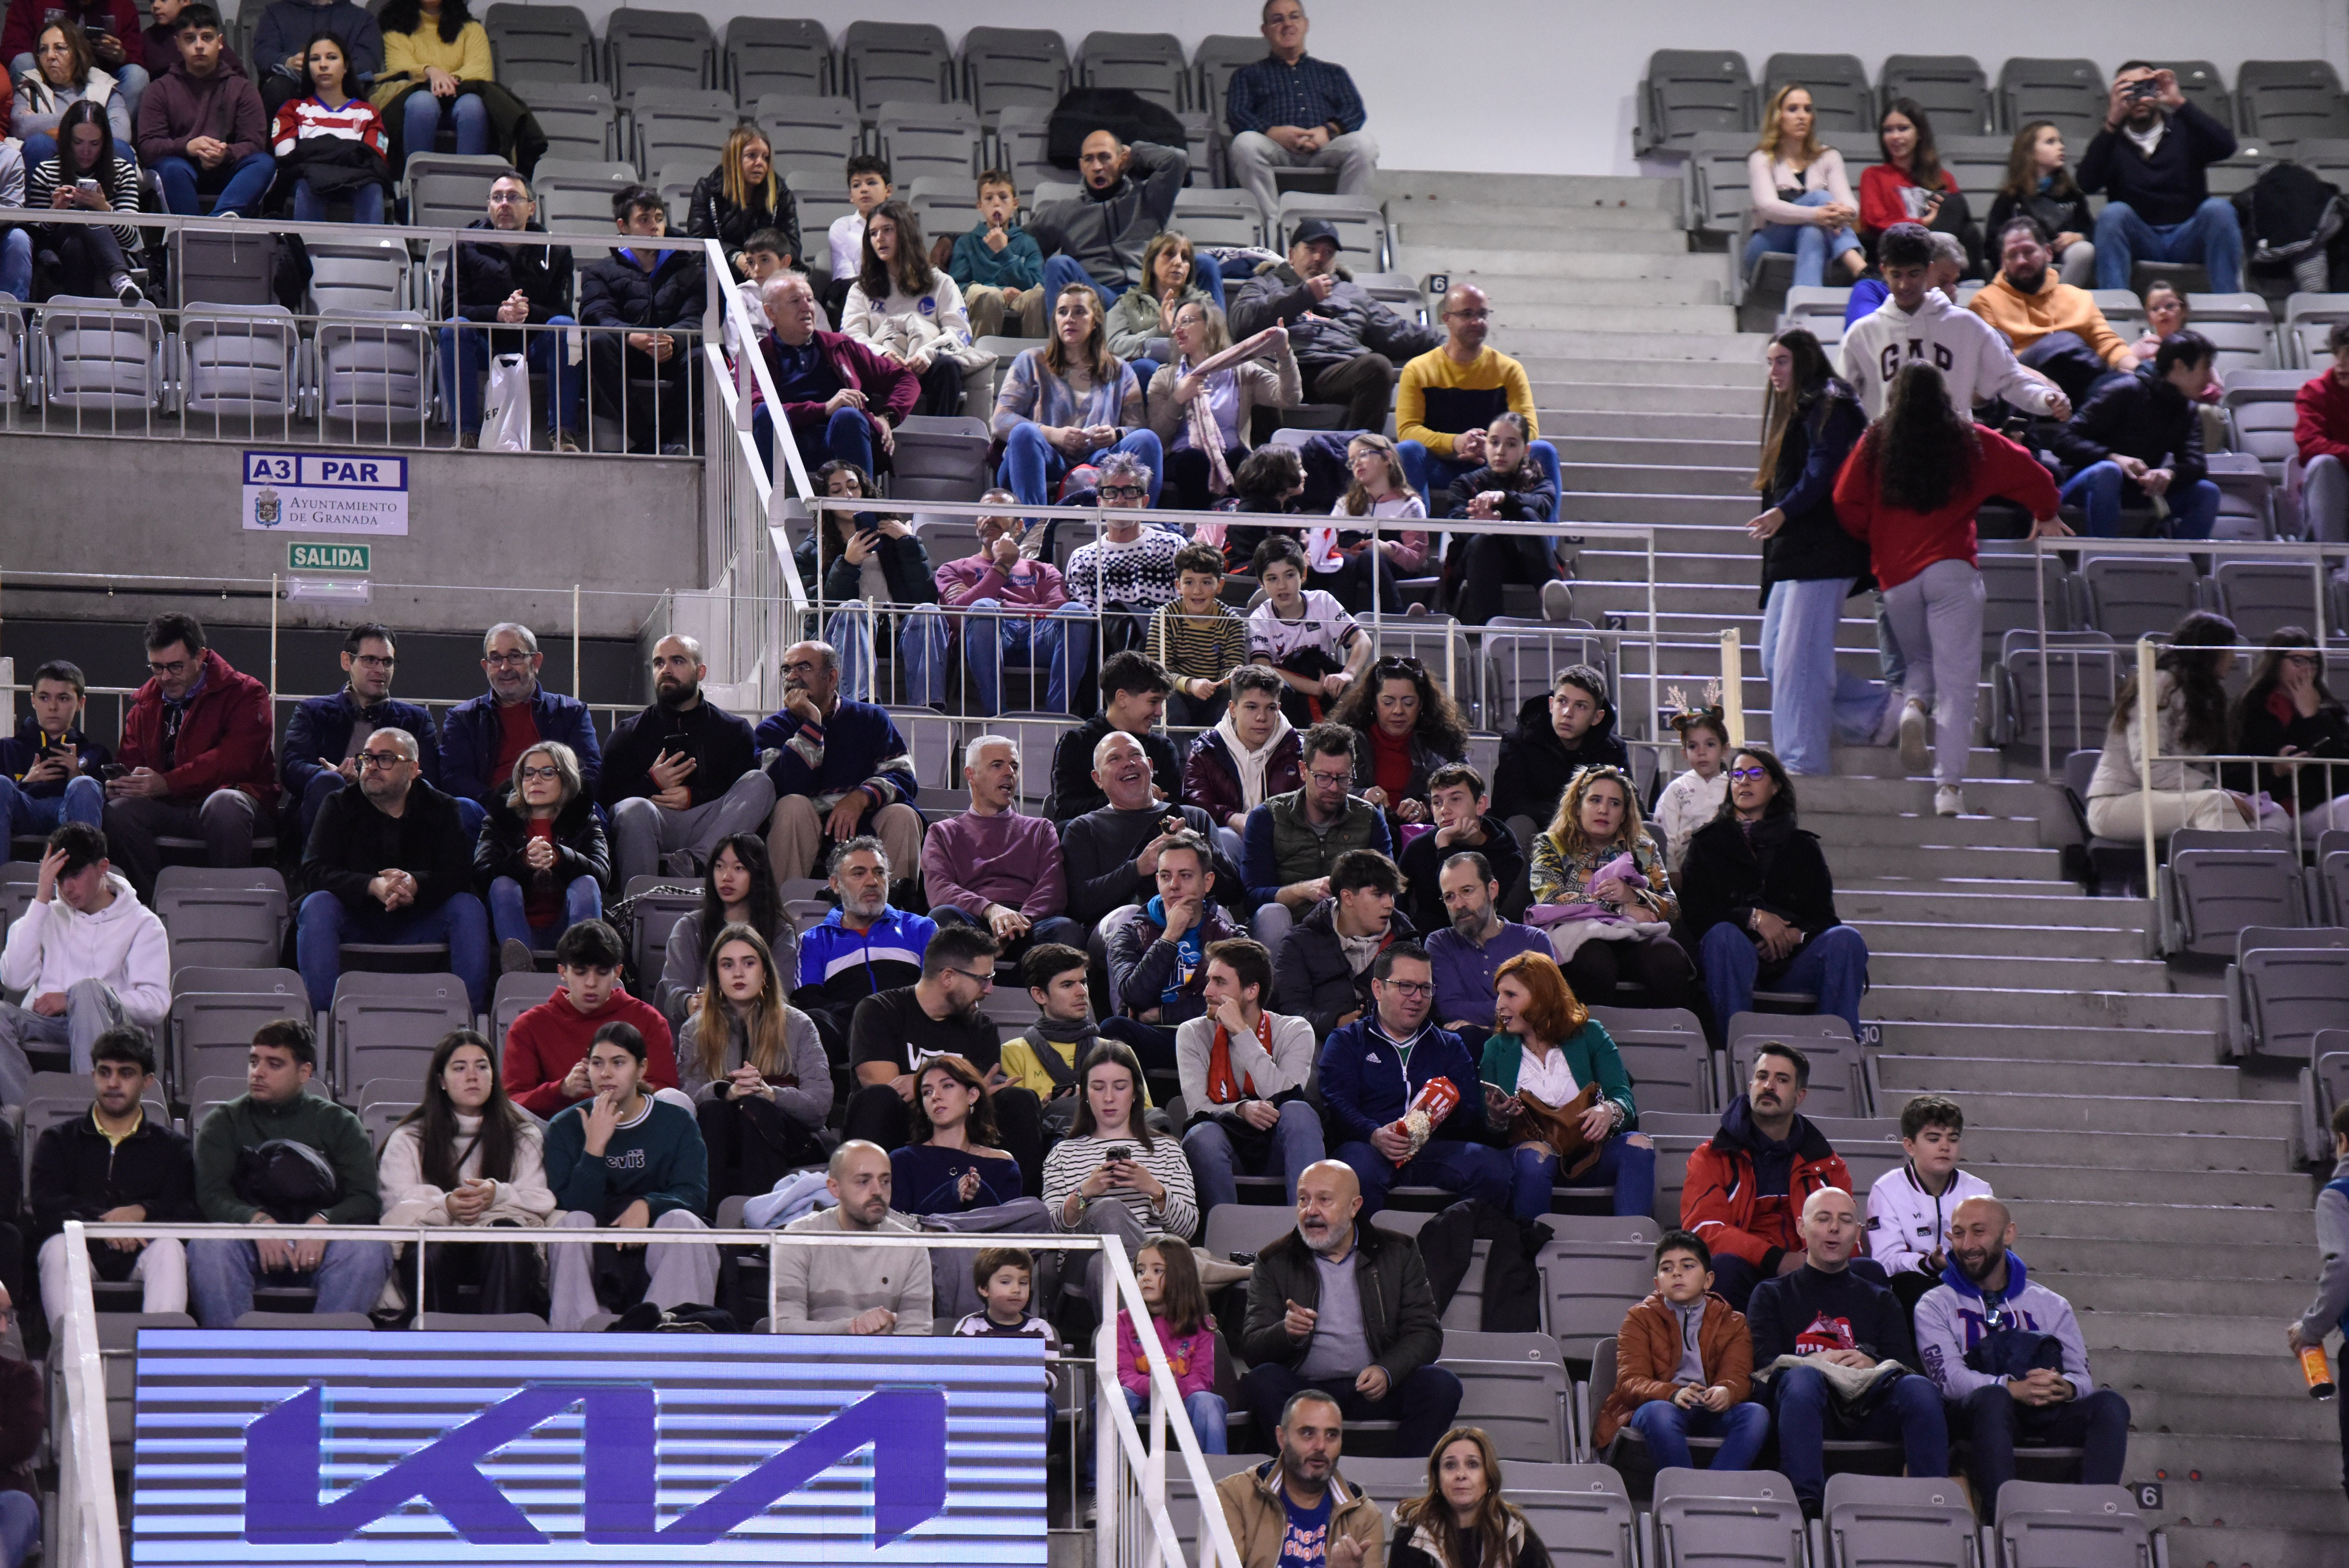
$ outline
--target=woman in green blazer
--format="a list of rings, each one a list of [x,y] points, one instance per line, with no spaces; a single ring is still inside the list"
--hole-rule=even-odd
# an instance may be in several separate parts
[[[1589,1097],[1573,1115],[1588,1145],[1568,1173],[1592,1183],[1612,1181],[1616,1215],[1646,1215],[1653,1207],[1655,1157],[1651,1141],[1633,1130],[1639,1117],[1631,1083],[1612,1037],[1576,998],[1555,961],[1546,954],[1524,952],[1504,962],[1495,976],[1495,1032],[1486,1042],[1481,1064],[1488,1119],[1512,1153],[1512,1209],[1519,1221],[1534,1222],[1548,1212],[1560,1154],[1529,1116],[1522,1097],[1530,1094],[1555,1109],[1573,1105],[1588,1090]]]

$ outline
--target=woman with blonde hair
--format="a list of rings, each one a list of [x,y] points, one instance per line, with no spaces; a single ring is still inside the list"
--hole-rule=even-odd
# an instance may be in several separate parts
[[[1495,975],[1495,1032],[1485,1042],[1480,1066],[1488,1120],[1511,1143],[1513,1212],[1523,1222],[1535,1222],[1549,1211],[1553,1186],[1562,1165],[1570,1177],[1613,1185],[1615,1215],[1645,1215],[1654,1202],[1654,1150],[1648,1139],[1633,1130],[1639,1115],[1628,1070],[1609,1033],[1579,1002],[1556,962],[1543,954],[1523,951],[1506,959]]]
[[[755,124],[745,119],[730,135],[716,168],[695,184],[686,230],[692,238],[718,238],[737,282],[750,275],[742,254],[751,235],[771,227],[787,238],[789,253],[781,258],[785,267],[797,266],[802,244],[795,197],[774,163],[769,137]]]
[[[534,966],[534,951],[552,948],[564,931],[581,921],[599,919],[612,869],[607,841],[592,799],[583,789],[583,774],[575,752],[561,742],[539,741],[518,756],[508,789],[499,791],[488,805],[474,851],[474,876],[491,917],[492,936],[501,944],[505,972],[526,972]]]
[[[1617,1006],[1620,983],[1635,982],[1644,990],[1641,1006],[1695,1010],[1700,1005],[1694,966],[1669,931],[1679,912],[1664,855],[1644,825],[1632,782],[1622,769],[1594,765],[1577,771],[1562,796],[1551,825],[1536,838],[1531,855],[1531,892],[1537,908],[1528,913],[1528,923],[1547,931],[1573,994],[1597,1006]]]
[[[1149,422],[1165,454],[1166,480],[1176,491],[1175,507],[1206,511],[1216,499],[1233,493],[1233,472],[1247,458],[1254,411],[1259,407],[1293,408],[1302,401],[1301,376],[1285,327],[1274,326],[1234,349],[1225,313],[1201,294],[1182,298],[1167,313],[1175,360],[1153,371],[1146,388]],[[1270,366],[1252,355],[1252,349],[1271,353]]]
[[[1146,426],[1143,387],[1133,369],[1108,349],[1102,297],[1090,283],[1070,283],[1050,302],[1051,334],[1044,347],[1022,351],[1001,379],[992,421],[992,431],[1006,443],[998,481],[1029,507],[1051,504],[1051,489],[1076,463],[1098,462],[1112,450],[1128,452],[1150,469],[1151,505],[1157,502],[1164,456],[1159,438]]]
[[[1178,231],[1167,228],[1150,239],[1142,259],[1141,283],[1121,294],[1112,305],[1105,322],[1111,351],[1133,364],[1146,390],[1161,366],[1150,351],[1153,342],[1173,339],[1175,309],[1193,301],[1211,306],[1217,303],[1200,283],[1199,260],[1193,242]]]
[[[785,1002],[782,979],[765,938],[751,925],[728,924],[711,944],[699,1000],[677,1038],[679,1089],[695,1099],[697,1118],[709,1155],[709,1193],[712,1206],[729,1195],[766,1193],[785,1172],[825,1158],[817,1136],[830,1112],[834,1088],[830,1066],[812,1019]]]
[[[1787,83],[1773,95],[1764,115],[1759,143],[1747,158],[1754,230],[1744,254],[1744,272],[1750,277],[1764,253],[1791,252],[1795,256],[1794,285],[1809,287],[1824,286],[1830,258],[1838,264],[1840,284],[1853,281],[1865,270],[1866,259],[1853,226],[1858,212],[1840,151],[1817,140],[1813,97],[1801,84]]]
[[[1426,1491],[1396,1506],[1395,1543],[1388,1561],[1391,1568],[1549,1568],[1550,1555],[1523,1512],[1504,1499],[1502,1465],[1488,1434],[1475,1427],[1458,1427],[1444,1433],[1430,1452]]]

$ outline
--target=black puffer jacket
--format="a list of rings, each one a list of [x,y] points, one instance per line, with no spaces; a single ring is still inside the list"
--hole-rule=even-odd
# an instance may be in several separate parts
[[[723,167],[705,175],[694,187],[686,232],[694,238],[718,238],[730,262],[740,253],[752,233],[771,226],[784,233],[793,265],[804,264],[796,199],[779,173],[775,181],[781,204],[773,211],[756,205],[739,206],[725,196]],[[738,280],[743,275],[736,269],[735,275]]]
[[[523,859],[530,839],[527,820],[512,807],[510,789],[494,792],[473,851],[473,876],[477,890],[485,896],[492,880],[509,876],[522,884],[526,894],[538,872]],[[600,887],[610,887],[611,867],[606,838],[592,799],[584,793],[571,800],[554,820],[553,841],[557,860],[549,873],[557,892],[580,875],[592,876]]]
[[[1340,364],[1368,353],[1381,353],[1397,365],[1439,346],[1443,334],[1406,319],[1364,291],[1343,267],[1335,272],[1337,282],[1326,299],[1317,302],[1296,271],[1286,263],[1264,263],[1230,301],[1230,331],[1237,341],[1279,323],[1289,329],[1293,351],[1301,368],[1314,370]]]
[[[1610,765],[1630,770],[1629,750],[1615,733],[1616,710],[1611,699],[1601,705],[1600,716],[1584,734],[1578,747],[1569,750],[1552,725],[1547,694],[1528,698],[1520,707],[1516,727],[1504,735],[1495,774],[1491,814],[1505,820],[1523,814],[1546,830],[1573,774],[1586,766]]]
[[[1412,1372],[1439,1358],[1444,1334],[1422,1256],[1413,1239],[1365,1222],[1356,1222],[1352,1249],[1363,1333],[1373,1363],[1386,1370],[1391,1387],[1399,1386]],[[1248,1287],[1243,1345],[1247,1361],[1294,1367],[1304,1359],[1312,1338],[1293,1339],[1285,1327],[1288,1303],[1318,1309],[1321,1282],[1316,1257],[1293,1229],[1258,1252]]]
[[[665,250],[657,266],[648,273],[618,251],[586,268],[582,275],[579,320],[588,325],[698,330],[706,303],[703,263],[698,247]]]
[[[2207,477],[2199,407],[2148,363],[2127,375],[2105,377],[2069,421],[2054,429],[2051,443],[2069,480],[2095,463],[2117,456],[2133,456],[2149,466],[2170,468],[2176,485],[2191,485]]]
[[[449,272],[443,275],[442,315],[481,323],[495,322],[500,306],[516,291],[523,294],[529,304],[528,324],[543,325],[554,316],[571,315],[574,262],[569,250],[564,246],[460,242],[452,250]],[[492,332],[492,353],[523,352],[524,334]],[[486,216],[468,225],[469,230],[488,230],[494,227]],[[524,232],[544,233],[535,221]]]
[[[1785,522],[1763,545],[1760,598],[1764,606],[1775,582],[1852,578],[1856,588],[1873,586],[1868,547],[1839,526],[1833,502],[1834,485],[1845,461],[1866,430],[1867,418],[1848,383],[1832,377],[1798,404],[1780,442],[1775,469],[1763,501],[1785,513]]]

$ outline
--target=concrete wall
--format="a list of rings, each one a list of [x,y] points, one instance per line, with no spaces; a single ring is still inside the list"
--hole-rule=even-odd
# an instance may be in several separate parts
[[[502,619],[528,623],[568,676],[573,583],[582,585],[579,633],[590,638],[633,638],[669,591],[707,582],[700,523],[701,466],[679,461],[444,451],[409,453],[409,534],[372,539],[371,603],[284,601],[278,605],[281,626],[338,627],[365,617],[418,632],[473,633]],[[238,444],[0,435],[0,574],[10,615],[140,620],[163,608],[189,609],[209,622],[266,625],[268,576],[286,573],[287,542],[349,542],[363,536],[246,531],[241,524],[242,448]],[[34,571],[185,579],[206,594],[144,593],[134,585],[93,600],[92,588],[47,593],[25,578]],[[69,505],[39,506],[38,497],[72,497]]]
[[[2205,0],[2095,0],[2057,6],[2011,0],[1934,7],[1872,4],[1806,9],[1730,0],[1678,0],[1655,9],[1529,0],[1486,0],[1463,13],[1402,0],[1332,0],[1312,5],[1314,52],[1348,66],[1363,93],[1388,168],[1541,173],[1631,174],[1632,91],[1653,49],[1724,47],[1743,51],[1757,78],[1773,51],[1856,53],[1874,75],[1888,54],[1973,54],[1993,77],[2006,56],[2090,57],[2108,70],[2131,54],[2213,61],[2231,76],[2242,59],[2324,57],[2349,73],[2349,6],[2341,0],[2257,0],[2251,5],[2215,5]],[[1100,0],[1078,9],[1043,0],[989,0],[981,8],[941,0],[898,0],[877,6],[854,0],[720,0],[707,9],[718,29],[734,14],[819,17],[837,37],[855,19],[936,23],[956,45],[971,24],[1062,29],[1073,53],[1087,30],[1173,31],[1189,50],[1206,34],[1253,34],[1259,9],[1255,0],[1225,0],[1195,9],[1152,0]],[[616,0],[583,0],[598,28]]]

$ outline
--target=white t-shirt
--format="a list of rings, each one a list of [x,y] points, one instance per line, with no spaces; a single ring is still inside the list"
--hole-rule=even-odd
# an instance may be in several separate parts
[[[1308,589],[1303,593],[1303,614],[1295,621],[1280,619],[1269,599],[1248,614],[1247,624],[1251,653],[1265,655],[1278,664],[1306,649],[1319,649],[1336,664],[1344,664],[1344,645],[1360,631],[1356,623],[1333,594],[1324,590]]]
[[[835,281],[854,281],[861,272],[863,246],[866,220],[864,214],[853,211],[834,220],[828,231],[832,273]]]

